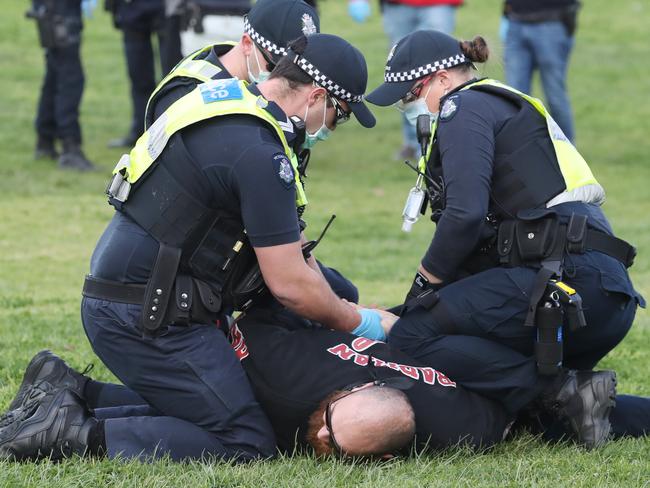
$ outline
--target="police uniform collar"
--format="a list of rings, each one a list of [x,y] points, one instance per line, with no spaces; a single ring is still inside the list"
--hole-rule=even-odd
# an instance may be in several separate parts
[[[440,102],[441,106],[442,104],[445,100],[445,99],[454,94],[457,93],[467,86],[483,80],[487,79],[487,77],[482,77],[484,78],[473,78],[459,85],[440,98]]]
[[[205,57],[204,61],[208,62],[222,69],[224,72],[228,73],[225,67],[219,58],[231,50],[234,46],[227,44],[216,44],[218,45],[213,45]],[[229,77],[233,75],[228,74]]]
[[[266,102],[266,106],[262,107],[277,120],[284,133],[286,139],[290,146],[296,135],[293,124],[289,118],[279,105],[272,101],[267,100],[261,93],[257,85],[251,83],[247,88],[251,94],[259,97]]]

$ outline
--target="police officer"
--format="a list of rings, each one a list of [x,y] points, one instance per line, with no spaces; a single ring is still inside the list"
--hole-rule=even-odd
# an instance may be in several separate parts
[[[80,48],[82,24],[81,11],[81,0],[33,0],[31,10],[27,12],[27,16],[36,19],[41,44],[45,51],[45,77],[42,85],[35,124],[37,139],[35,158],[58,159],[58,168],[85,171],[94,169],[93,165],[86,157],[81,148],[82,138],[79,120],[79,108],[84,86],[84,76],[80,56]],[[62,142],[62,152],[60,156],[55,145],[56,139]]]
[[[317,12],[310,6],[301,0],[258,0],[245,18],[244,23],[245,32],[238,43],[229,42],[207,46],[188,56],[171,71],[158,85],[148,102],[145,117],[145,127],[149,127],[159,115],[163,113],[180,93],[188,93],[200,83],[212,80],[230,78],[234,77],[256,83],[267,80],[271,71],[282,57],[286,55],[289,42],[301,36],[307,36],[320,32],[320,22]],[[337,295],[351,302],[357,302],[359,297],[357,288],[336,270],[317,262],[321,272]],[[305,161],[309,156],[309,149],[300,151]]]
[[[155,88],[156,82],[153,48],[151,39],[155,32],[159,43],[160,61],[162,73],[166,74],[180,59],[179,52],[167,48],[168,38],[165,29],[165,8],[163,0],[107,0],[106,9],[112,11],[114,25],[122,31],[124,48],[130,85],[132,108],[132,119],[128,134],[124,137],[109,141],[108,147],[131,147],[142,133],[144,116],[147,100]]]
[[[199,458],[206,455],[242,460],[271,456],[274,452],[273,431],[253,396],[242,369],[223,332],[216,325],[225,325],[234,310],[244,310],[258,287],[251,285],[251,272],[258,266],[271,293],[283,304],[303,316],[329,327],[375,337],[384,337],[381,312],[365,309],[355,310],[333,293],[313,262],[307,259],[301,247],[297,207],[305,202],[294,151],[327,138],[337,125],[354,115],[363,126],[372,127],[376,121],[361,99],[368,79],[363,55],[340,37],[318,34],[296,40],[269,80],[256,86],[235,79],[211,80],[175,101],[152,125],[131,152],[120,159],[108,191],[116,212],[96,247],[84,288],[82,322],[95,352],[124,385],[134,391],[163,416],[143,416],[99,422],[88,416],[78,396],[67,390],[50,390],[39,403],[37,420],[20,423],[3,447],[21,458],[107,450],[109,455],[148,458],[169,454],[173,458]],[[56,428],[62,417],[70,421],[62,430]]]
[[[431,137],[427,138],[427,123],[420,132],[423,155],[419,165],[418,191],[428,193],[437,227],[406,300],[407,312],[391,331],[390,342],[428,364],[426,358],[434,354],[437,339],[448,334],[485,337],[507,346],[522,357],[533,356],[536,328],[523,325],[535,323],[535,311],[550,278],[563,278],[582,298],[587,327],[559,329],[558,338],[563,341],[564,367],[589,370],[626,335],[634,317],[637,304],[644,302],[632,286],[626,270],[633,260],[634,248],[614,236],[600,206],[606,196],[587,165],[539,101],[494,80],[475,78],[473,62],[485,62],[489,51],[482,37],[463,42],[437,31],[418,31],[402,39],[391,51],[386,66],[384,83],[368,96],[369,102],[384,106],[394,104],[414,123],[432,118]],[[601,372],[583,377],[578,383],[614,392],[614,372]],[[488,371],[501,364],[502,349],[472,349],[471,353],[483,358]],[[591,446],[602,441],[585,432],[580,440]],[[603,409],[612,403],[604,398],[594,404]]]
[[[227,42],[207,46],[189,55],[170,72],[158,85],[148,101],[145,118],[146,127],[150,126],[158,115],[168,107],[169,103],[160,103],[168,92],[176,90],[181,85],[187,93],[193,89],[200,83],[213,79],[224,79],[233,77],[255,83],[266,81],[278,61],[286,54],[288,43],[301,36],[306,36],[320,32],[320,21],[317,12],[302,0],[258,0],[245,18],[244,23],[244,33],[239,42]]]

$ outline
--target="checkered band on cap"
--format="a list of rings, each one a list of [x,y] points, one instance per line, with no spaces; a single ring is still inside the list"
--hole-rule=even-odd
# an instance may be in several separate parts
[[[246,33],[250,36],[257,45],[266,50],[276,54],[284,56],[287,54],[287,50],[281,47],[269,40],[264,37],[253,29],[249,22],[247,17],[245,17],[244,22],[244,29]]]
[[[361,102],[363,97],[362,95],[353,95],[352,93],[341,87],[335,82],[322,73],[312,64],[310,62],[299,55],[296,55],[293,62],[298,66],[314,80],[319,85],[327,90],[332,95],[336,98],[349,102]]]
[[[389,65],[387,66],[384,78],[385,82],[389,83],[394,82],[412,81],[439,70],[453,67],[468,62],[467,58],[462,54],[457,54],[448,58],[424,65],[408,71],[391,73]]]

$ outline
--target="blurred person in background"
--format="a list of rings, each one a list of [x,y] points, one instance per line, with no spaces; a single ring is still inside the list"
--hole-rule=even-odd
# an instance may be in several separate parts
[[[129,79],[132,105],[132,118],[128,133],[123,137],[109,141],[108,147],[131,147],[144,130],[144,118],[147,101],[156,86],[156,75],[152,35],[157,34],[161,70],[163,75],[169,72],[180,59],[180,50],[167,47],[169,40],[178,42],[176,35],[169,39],[164,0],[105,0],[105,8],[113,13],[113,20],[115,27],[121,30],[123,35],[123,43]],[[168,17],[173,21],[175,16]]]
[[[581,3],[576,0],[506,0],[504,7],[504,17],[502,21],[501,34],[504,44],[505,83],[527,94],[531,94],[531,84],[534,71],[538,70],[549,111],[570,142],[575,142],[575,132],[571,105],[567,91],[566,82],[570,55],[574,44],[574,39],[577,23],[577,15]]]
[[[457,8],[463,4],[463,0],[380,0],[384,29],[387,35],[391,46],[395,46],[400,39],[413,32],[419,30],[431,29],[450,34],[455,30]],[[417,157],[418,144],[414,126],[402,115],[402,131],[403,141],[401,149],[395,154],[395,159],[413,159]],[[357,22],[364,22],[370,14],[370,7],[369,0],[349,0],[349,15]]]
[[[79,121],[79,110],[85,81],[80,55],[81,32],[83,27],[82,20],[82,2],[91,13],[93,6],[92,2],[83,2],[79,0],[33,0],[31,9],[26,14],[37,22],[40,42],[45,51],[45,74],[40,95],[35,123],[37,139],[34,158],[58,159],[58,168],[82,171],[94,170],[94,166],[86,157],[81,148],[82,136]],[[61,154],[56,147],[56,140],[61,142]]]
[[[252,6],[252,0],[187,0],[182,2],[183,8],[180,37],[182,46],[182,52],[186,56],[208,45],[228,41],[239,40],[244,32],[244,17],[250,10]]]

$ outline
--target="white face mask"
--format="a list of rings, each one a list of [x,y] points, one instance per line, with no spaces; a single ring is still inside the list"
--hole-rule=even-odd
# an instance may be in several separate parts
[[[328,128],[325,122],[326,118],[327,110],[327,103],[326,98],[324,102],[323,116],[322,123],[320,127],[315,133],[311,134],[306,130],[305,133],[305,140],[302,145],[303,149],[311,149],[319,140],[324,141],[328,139],[332,132],[332,130]],[[304,119],[306,124],[309,108],[309,104],[306,110]]]
[[[437,113],[431,113],[427,105],[426,100],[432,86],[430,85],[424,97],[415,100],[404,104],[400,99],[395,105],[399,111],[403,112],[406,119],[411,125],[416,126],[418,115],[429,115],[434,121],[437,117]]]
[[[253,50],[258,69],[258,76],[253,75],[250,65],[250,56],[246,56],[246,61],[249,81],[253,83],[260,83],[265,81],[269,78],[271,73],[268,71],[263,71],[260,64],[257,52],[257,49],[254,48]]]

